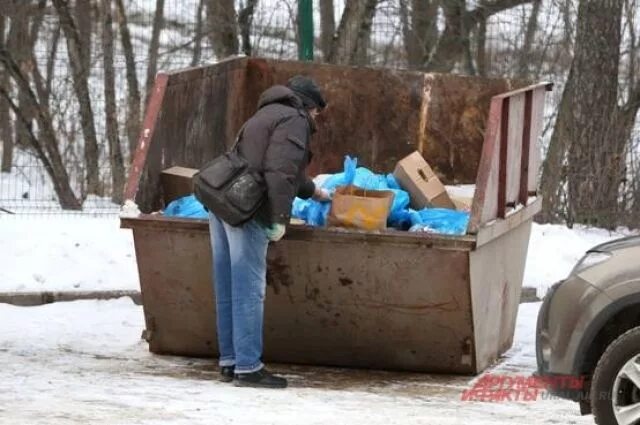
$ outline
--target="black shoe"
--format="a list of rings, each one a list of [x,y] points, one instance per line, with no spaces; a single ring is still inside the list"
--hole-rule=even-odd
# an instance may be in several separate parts
[[[234,385],[238,387],[270,388],[287,388],[287,379],[273,375],[264,368],[258,371],[250,373],[236,373],[234,377]]]
[[[234,377],[234,373],[235,367],[233,366],[223,366],[221,367],[220,368],[220,376],[221,374],[220,380],[223,382],[232,382]]]

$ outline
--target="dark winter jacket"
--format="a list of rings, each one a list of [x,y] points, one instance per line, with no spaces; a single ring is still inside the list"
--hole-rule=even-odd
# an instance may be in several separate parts
[[[261,95],[257,111],[246,123],[238,146],[239,152],[249,163],[251,167],[263,174],[267,192],[267,200],[256,215],[256,219],[267,226],[273,223],[288,224],[292,203],[295,195],[305,199],[313,195],[315,187],[312,181],[306,177],[305,169],[310,159],[309,143],[311,135],[315,130],[312,120],[304,108],[300,99],[286,86],[272,86]]]

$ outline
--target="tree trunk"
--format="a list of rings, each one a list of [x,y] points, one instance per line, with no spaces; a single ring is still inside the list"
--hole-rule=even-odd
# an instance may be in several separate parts
[[[251,31],[253,23],[253,19],[254,11],[257,5],[258,0],[247,0],[247,5],[240,12],[238,16],[238,21],[241,33],[242,43],[242,50],[245,55],[251,56],[252,52],[251,39],[250,40]]]
[[[565,162],[571,132],[573,115],[574,81],[574,69],[571,68],[561,99],[555,125],[544,161],[542,166],[541,189],[543,200],[542,210],[537,219],[540,223],[553,223],[567,220],[566,204],[561,206],[561,198],[563,186],[566,182]]]
[[[156,0],[156,7],[153,24],[152,32],[152,36],[150,41],[148,57],[148,63],[146,80],[145,101],[145,111],[154,84],[157,71],[157,65],[159,50],[159,39],[161,31],[164,25],[164,0]]]
[[[112,20],[112,4],[111,0],[102,0],[103,26],[102,37],[102,41],[104,64],[104,88],[105,102],[106,132],[109,148],[109,155],[112,178],[112,199],[114,203],[119,204],[123,203],[123,194],[125,179],[125,174],[124,163],[119,140],[117,118],[114,60],[113,25]]]
[[[196,66],[200,63],[201,59],[202,51],[203,27],[202,17],[204,6],[204,0],[199,0],[199,1],[196,13],[196,19],[194,41],[194,46],[192,59],[191,64],[192,68]]]
[[[2,143],[2,157],[0,163],[0,172],[10,172],[12,167],[13,159],[13,138],[11,122],[9,111],[9,105],[7,100],[4,97],[0,99],[0,139]],[[4,68],[0,68],[0,88],[7,92],[7,93],[11,91],[8,72]],[[0,14],[0,44],[4,46],[5,26],[5,17]]]
[[[12,101],[10,93],[0,86],[0,94],[9,104],[18,120],[22,121],[29,137],[29,145],[32,146],[50,176],[62,209],[72,209],[77,210],[81,209],[81,204],[70,187],[68,174],[62,160],[59,150],[49,111],[38,103],[37,99],[30,86],[27,77],[23,72],[19,65],[4,46],[0,44],[0,61],[12,77],[16,84],[24,94],[30,110],[35,112],[35,118],[38,124],[39,138],[36,137],[28,125],[20,107]]]
[[[429,72],[437,72],[450,73],[461,60],[470,39],[470,31],[484,19],[487,19],[493,15],[533,0],[497,0],[481,2],[477,7],[471,10],[466,10],[466,0],[444,0],[442,4],[445,17],[445,27],[437,43],[435,50],[424,69]]]
[[[87,69],[82,66],[86,61],[81,45],[76,25],[69,11],[68,4],[65,0],[52,0],[59,15],[61,27],[65,35],[69,60],[72,71],[74,90],[78,100],[83,134],[85,144],[84,148],[87,188],[87,192],[102,196],[102,190],[99,177],[98,160],[98,146],[89,89]]]
[[[128,91],[128,108],[126,122],[126,129],[128,141],[129,153],[130,162],[132,160],[136,149],[140,129],[141,117],[141,97],[138,79],[136,71],[135,57],[128,25],[126,11],[124,5],[123,0],[116,0],[119,31],[125,59],[126,69],[126,75]]]
[[[486,37],[487,33],[486,18],[482,17],[478,24],[476,46],[476,61],[478,74],[483,77],[487,76],[486,44]]]
[[[437,41],[438,34],[437,23],[438,11],[439,5],[437,0],[411,0],[411,11],[408,10],[408,0],[402,0],[400,5],[403,24],[403,32],[404,42],[408,63],[411,68],[415,68],[423,66],[428,60],[430,54]]]
[[[618,219],[616,212],[618,202],[619,186],[623,177],[626,140],[621,140],[620,127],[622,122],[617,103],[621,33],[620,28],[623,0],[581,0],[578,12],[576,39],[572,67],[573,87],[570,105],[572,110],[571,119],[568,124],[561,122],[555,125],[567,125],[569,141],[568,152],[568,196],[570,220],[591,225],[613,227]]]
[[[79,47],[82,53],[82,66],[86,73],[88,73],[91,67],[91,50],[92,28],[92,0],[75,0],[74,17],[79,37]]]
[[[347,0],[337,33],[337,37],[334,40],[328,60],[330,63],[346,65],[360,63],[366,55],[366,51],[370,39],[371,25],[376,9],[379,0]]]
[[[445,0],[443,3],[443,10],[445,18],[445,27],[437,45],[436,49],[427,66],[427,71],[432,72],[443,72],[447,73],[452,71],[456,64],[461,58],[464,51],[465,41],[469,36],[469,32],[464,33],[464,27],[463,22],[466,11],[465,0]]]
[[[518,66],[516,74],[519,78],[527,78],[530,76],[529,65],[531,61],[531,53],[533,44],[535,39],[535,35],[538,28],[538,17],[540,12],[542,0],[533,0],[531,15],[528,20],[524,39],[523,46],[520,52],[518,60]]]
[[[334,4],[333,0],[319,0],[320,12],[321,39],[320,41],[322,53],[325,60],[329,57],[335,31],[335,19]]]
[[[46,100],[40,100],[48,109],[50,95],[52,88],[55,66],[58,47],[61,31],[59,24],[55,29],[51,41],[50,48],[46,66],[46,77],[45,84]]]
[[[30,10],[32,6],[31,0],[19,1],[14,0],[10,12],[10,19],[11,25],[9,29],[7,45],[17,63],[24,69],[28,69],[31,56],[30,43],[29,18]],[[33,111],[29,111],[26,95],[21,88],[18,88],[18,102],[22,115],[22,120],[16,120],[14,128],[15,132],[14,144],[21,147],[26,148],[30,145],[28,130],[32,127],[33,115]]]
[[[219,60],[238,53],[238,34],[234,0],[207,0],[207,7],[206,11],[211,44],[217,59]]]

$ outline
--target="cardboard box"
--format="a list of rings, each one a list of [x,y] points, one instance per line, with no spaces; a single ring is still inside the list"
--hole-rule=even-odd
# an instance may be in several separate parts
[[[175,166],[170,168],[166,169],[161,172],[161,182],[165,206],[175,199],[192,194],[193,192],[193,176],[199,170],[179,166]]]
[[[444,186],[424,159],[420,153],[416,151],[398,162],[393,173],[400,186],[410,194],[411,202],[411,207],[415,209],[421,209],[427,207],[436,207],[454,209],[456,208],[449,196]]]
[[[473,201],[473,198],[464,197],[460,197],[449,195],[456,208],[456,210],[470,212],[471,210],[472,205]]]
[[[457,210],[470,212],[472,205],[475,193],[475,185],[470,185],[465,185],[445,186],[447,192],[450,198],[453,202]]]
[[[371,231],[376,230],[385,230],[388,216],[394,197],[393,191],[375,190],[367,190],[354,186],[339,186],[336,190],[333,196],[331,207],[328,217],[328,224],[332,226],[363,229]]]

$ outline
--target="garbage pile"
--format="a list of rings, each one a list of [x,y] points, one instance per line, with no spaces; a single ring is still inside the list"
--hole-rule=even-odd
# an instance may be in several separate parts
[[[358,167],[357,158],[345,157],[343,171],[335,174],[317,176],[314,180],[317,186],[327,190],[332,196],[332,202],[321,202],[311,199],[305,200],[296,197],[292,206],[292,217],[310,226],[321,227],[337,226],[342,227],[353,227],[368,230],[392,228],[397,230],[455,235],[465,235],[468,225],[473,186],[454,186],[445,188],[419,153],[415,152],[399,162],[393,174],[378,174],[364,167]],[[177,198],[169,203],[163,212],[165,216],[202,219],[208,217],[208,213],[193,194]],[[191,187],[191,177],[196,170],[174,167],[167,171],[168,182],[166,191],[172,194],[174,190],[184,193]],[[379,204],[385,208],[380,220]]]
[[[469,217],[469,212],[449,208],[427,207],[419,209],[410,208],[411,200],[410,193],[402,188],[394,174],[377,174],[364,167],[357,167],[357,159],[346,156],[344,163],[344,170],[338,174],[318,176],[314,181],[320,187],[334,194],[338,187],[353,186],[366,190],[381,191],[392,191],[394,196],[387,219],[387,226],[399,230],[417,231],[454,235],[461,235],[466,233]],[[326,226],[332,206],[332,202],[319,202],[311,199],[307,200],[296,198],[293,203],[292,212],[292,217],[302,220],[308,225],[320,227]]]

